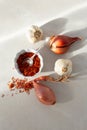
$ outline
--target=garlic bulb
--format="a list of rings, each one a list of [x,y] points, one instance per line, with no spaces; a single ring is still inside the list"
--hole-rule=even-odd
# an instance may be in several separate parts
[[[72,71],[72,64],[71,60],[67,59],[59,59],[55,62],[55,66],[54,69],[56,73],[60,76],[65,76],[69,77]]]
[[[43,31],[41,30],[42,29],[35,25],[32,25],[29,30],[29,36],[28,34],[29,40],[29,41],[33,43],[37,42],[41,40],[43,35]]]

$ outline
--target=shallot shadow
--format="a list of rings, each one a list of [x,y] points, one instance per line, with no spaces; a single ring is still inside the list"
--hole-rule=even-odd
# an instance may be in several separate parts
[[[74,87],[72,87],[69,85],[67,84],[69,83],[58,83],[60,82],[54,83],[50,83],[46,82],[48,83],[45,82],[45,86],[46,85],[51,88],[54,92],[56,97],[56,103],[63,103],[68,102],[74,99]]]
[[[70,46],[69,51],[68,49],[68,53],[70,53],[80,49],[87,45],[86,41],[87,43],[87,28],[82,28],[84,29],[81,29],[69,32],[64,33],[64,35],[73,36],[71,37],[76,37],[76,36],[81,38],[81,41],[76,42]]]
[[[42,31],[43,29],[44,34],[43,38],[45,38],[53,35],[57,35],[63,31],[66,24],[67,23],[67,19],[65,18],[58,18],[53,20],[49,22],[48,22],[42,26],[41,27]]]

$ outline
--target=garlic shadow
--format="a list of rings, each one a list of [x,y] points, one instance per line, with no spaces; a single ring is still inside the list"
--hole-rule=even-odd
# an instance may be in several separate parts
[[[61,83],[58,88],[57,88],[54,90],[55,92],[57,103],[63,103],[68,102],[74,99],[74,88],[70,87],[68,84],[62,83]]]
[[[74,37],[80,37],[81,39],[81,41],[78,41],[71,45],[68,51],[68,53],[70,53],[80,49],[87,45],[86,43],[87,41],[87,27],[82,29],[76,30],[69,32],[64,33],[64,35],[66,35]]]
[[[87,74],[87,53],[81,53],[79,54],[71,57],[71,58],[73,65],[73,73],[76,73],[76,76],[74,77],[78,78],[79,76],[83,77],[81,76],[86,76]]]
[[[41,28],[43,30],[44,34],[42,35],[44,35],[43,38],[45,38],[53,35],[57,35],[63,31],[65,26],[67,22],[67,19],[65,18],[58,18],[56,19],[55,19],[46,23],[47,24],[42,25]]]
[[[72,57],[71,58],[71,59],[73,63],[73,73],[77,72],[78,73],[82,72],[86,70],[87,70],[87,53],[81,53],[76,55]]]

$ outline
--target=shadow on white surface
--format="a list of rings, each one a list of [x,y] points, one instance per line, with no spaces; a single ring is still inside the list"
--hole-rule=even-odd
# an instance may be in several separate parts
[[[67,84],[69,83],[59,83],[61,82],[57,83],[59,82],[55,83],[48,82],[44,82],[42,83],[49,87],[54,91],[56,98],[56,103],[63,103],[68,102],[74,99],[74,89]]]
[[[48,36],[57,35],[63,31],[65,26],[67,22],[67,19],[65,18],[58,18],[56,19],[55,19],[51,21],[50,21],[42,26],[41,27],[42,31],[43,29],[44,34],[44,38]]]
[[[68,102],[74,99],[74,92],[73,88],[68,85],[69,84],[64,83],[60,83],[58,84],[59,83],[55,84],[55,88],[56,87],[54,91],[55,91],[56,96],[57,100],[57,103],[63,103]]]
[[[76,79],[80,79],[79,78],[80,75],[82,79],[83,76],[87,76],[87,53],[81,53],[76,55],[72,57],[71,58],[71,59],[73,63],[73,73],[76,73],[76,77],[75,75]],[[74,79],[75,81],[75,78]]]

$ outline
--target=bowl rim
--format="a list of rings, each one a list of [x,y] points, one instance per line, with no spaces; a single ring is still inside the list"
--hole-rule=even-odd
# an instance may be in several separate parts
[[[33,52],[34,53],[38,50],[30,48],[28,49],[23,49],[17,53],[14,59],[14,63],[15,69],[16,69],[18,73],[24,77],[30,77],[30,78],[35,76],[39,74],[41,71],[43,67],[43,58],[41,54],[39,53],[41,52],[37,52],[37,54],[40,59],[40,65],[41,63],[39,71],[34,75],[32,76],[24,76],[20,71],[18,67],[18,65],[16,61],[17,61],[18,57],[22,54],[26,52]]]

